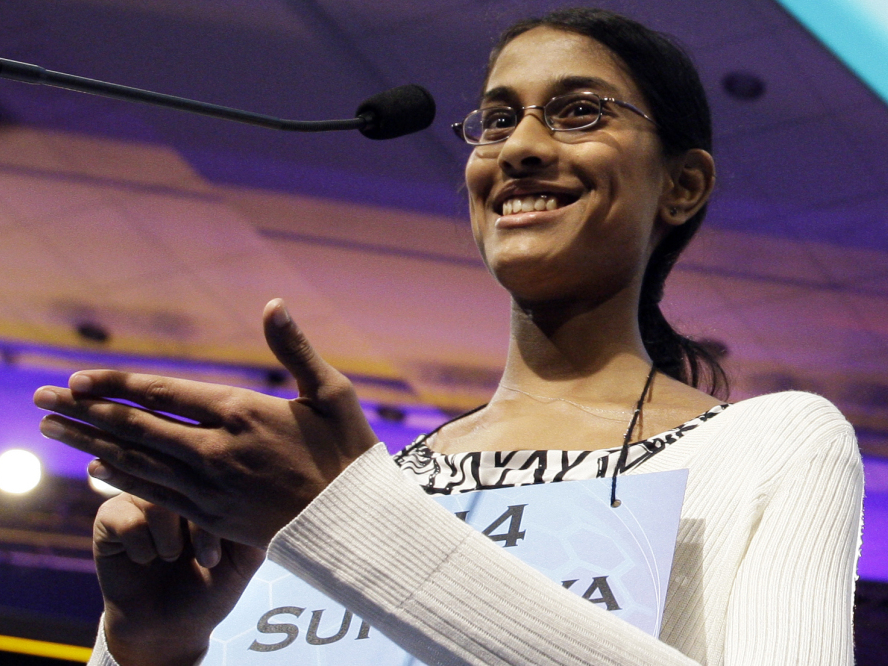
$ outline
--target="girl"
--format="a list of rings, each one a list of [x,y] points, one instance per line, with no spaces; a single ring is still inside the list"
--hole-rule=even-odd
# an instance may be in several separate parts
[[[491,57],[479,107],[454,129],[474,148],[465,168],[474,236],[488,269],[513,298],[509,352],[501,384],[489,404],[423,438],[397,457],[401,470],[377,443],[348,381],[315,354],[279,300],[270,302],[263,317],[269,345],[298,381],[300,397],[290,402],[228,387],[107,371],[77,372],[66,389],[46,387],[37,392],[36,404],[59,413],[43,419],[42,432],[97,456],[90,473],[128,492],[104,504],[96,520],[95,553],[106,609],[93,664],[194,664],[205,648],[212,628],[229,612],[264,554],[318,587],[428,664],[831,664],[852,664],[851,614],[862,495],[862,469],[852,429],[831,404],[814,395],[781,393],[726,406],[709,394],[723,389],[722,372],[700,348],[674,332],[658,310],[664,279],[702,220],[714,180],[708,109],[699,79],[686,56],[665,38],[628,19],[598,10],[574,9],[519,23],[504,34]],[[548,580],[442,509],[423,492],[456,492],[488,487],[508,473],[512,484],[563,479],[563,451],[588,452],[569,478],[690,469],[661,636],[655,639]],[[490,451],[545,450],[531,472],[503,469]],[[443,472],[472,468],[468,476]]]

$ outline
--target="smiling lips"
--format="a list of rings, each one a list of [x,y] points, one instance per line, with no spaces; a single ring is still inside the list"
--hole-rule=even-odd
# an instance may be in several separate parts
[[[571,203],[576,200],[576,197],[564,197],[549,193],[540,193],[538,194],[528,195],[512,197],[505,200],[502,205],[501,215],[505,216],[522,213],[545,211],[553,211]]]

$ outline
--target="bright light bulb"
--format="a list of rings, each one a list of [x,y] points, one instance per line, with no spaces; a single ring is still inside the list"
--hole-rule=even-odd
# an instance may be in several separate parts
[[[12,449],[0,454],[0,490],[13,494],[23,494],[32,490],[39,484],[42,474],[41,464],[39,458],[31,452],[20,449]]]
[[[91,488],[97,493],[106,497],[111,497],[121,493],[121,490],[111,485],[104,481],[88,475],[88,481]]]

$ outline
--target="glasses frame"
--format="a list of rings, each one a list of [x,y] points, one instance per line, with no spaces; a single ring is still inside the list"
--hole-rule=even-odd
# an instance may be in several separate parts
[[[568,93],[551,98],[545,105],[531,105],[520,107],[516,107],[504,105],[475,110],[468,114],[462,122],[452,123],[451,128],[460,139],[473,146],[489,145],[503,142],[509,139],[525,116],[525,112],[530,109],[540,109],[543,113],[543,121],[547,128],[554,132],[570,132],[586,130],[597,125],[601,118],[604,109],[604,105],[610,103],[633,112],[656,126],[657,122],[636,106],[628,102],[611,97],[606,97],[590,91]],[[599,102],[599,108],[598,115],[595,120],[583,126],[571,128],[557,128],[552,126],[547,110],[554,101],[573,95],[579,95],[597,98]],[[470,118],[477,114],[495,110],[508,110],[514,112],[516,116],[516,122],[506,136],[492,141],[474,141],[467,136],[464,129]]]

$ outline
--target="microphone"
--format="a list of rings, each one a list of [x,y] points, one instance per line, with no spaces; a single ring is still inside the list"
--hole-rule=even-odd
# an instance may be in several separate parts
[[[436,110],[434,99],[426,89],[416,84],[410,84],[391,89],[368,98],[357,108],[355,116],[368,118],[368,123],[359,130],[366,137],[377,140],[393,138],[422,130],[430,126],[434,119]]]
[[[280,130],[302,132],[336,131],[357,129],[366,137],[378,140],[394,138],[422,130],[430,126],[435,116],[435,101],[425,88],[415,84],[400,86],[373,96],[361,103],[352,119],[313,121],[289,120],[106,82],[44,69],[36,65],[0,58],[0,77],[31,84],[45,85],[117,99],[140,102]]]

